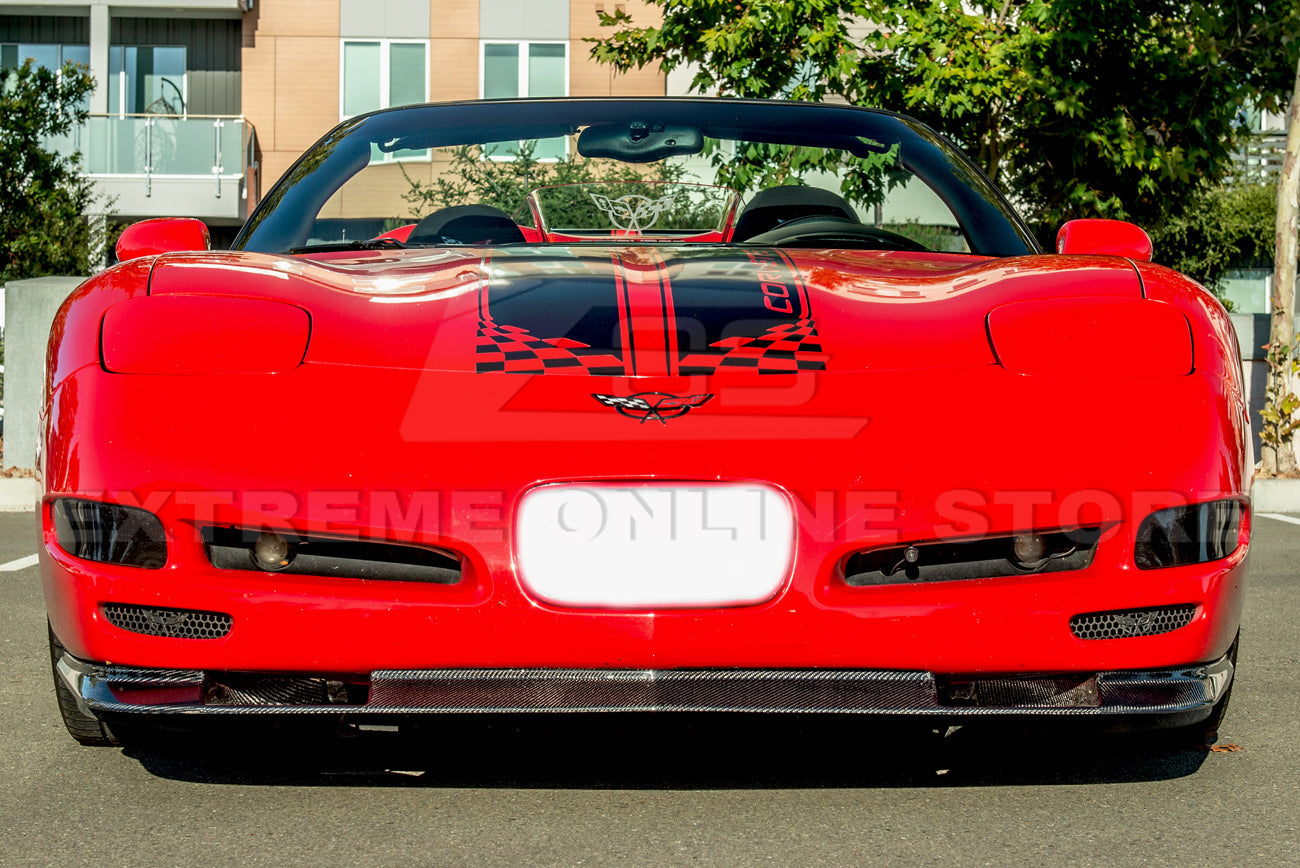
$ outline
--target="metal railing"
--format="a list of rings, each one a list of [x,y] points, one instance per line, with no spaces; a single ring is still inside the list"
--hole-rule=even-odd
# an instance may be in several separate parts
[[[1234,158],[1236,165],[1235,170],[1238,177],[1261,181],[1272,181],[1279,177],[1284,157],[1287,137],[1282,133],[1267,132],[1254,135],[1243,149],[1237,152]]]
[[[139,177],[144,185],[146,196],[151,196],[155,177],[214,178],[214,198],[222,198],[222,180],[242,179],[240,195],[255,203],[260,193],[256,157],[256,135],[252,124],[240,116],[140,114],[94,114],[68,134],[47,139],[47,147],[64,154],[80,153],[82,170],[90,176]]]

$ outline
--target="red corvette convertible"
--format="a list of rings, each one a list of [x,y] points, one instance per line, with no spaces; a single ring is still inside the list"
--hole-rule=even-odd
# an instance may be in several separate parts
[[[723,711],[860,713],[951,721],[993,717],[1086,719],[1103,728],[1163,728],[1204,738],[1221,720],[1232,685],[1249,547],[1249,429],[1234,333],[1222,306],[1198,284],[1150,262],[1151,244],[1140,228],[1111,221],[1072,221],[1046,253],[987,179],[939,134],[898,114],[842,107],[739,101],[574,99],[429,105],[380,111],[345,121],[305,154],[270,191],[227,252],[210,251],[202,224],[176,218],[133,225],[117,245],[122,263],[82,284],[60,309],[50,339],[45,399],[41,563],[58,700],[69,732],[82,743],[113,743],[118,728],[188,716],[323,715],[370,721],[464,712]]]

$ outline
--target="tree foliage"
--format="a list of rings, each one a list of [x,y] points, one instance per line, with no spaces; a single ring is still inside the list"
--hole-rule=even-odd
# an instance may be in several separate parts
[[[1271,268],[1274,256],[1273,228],[1276,220],[1276,188],[1272,185],[1257,183],[1232,183],[1197,193],[1187,204],[1185,209],[1151,231],[1156,261],[1182,272],[1212,289],[1218,289],[1228,270],[1240,268]]]
[[[1270,0],[1223,0],[1215,3],[1178,0],[795,0],[649,0],[662,9],[662,24],[641,27],[624,12],[601,15],[611,35],[594,43],[592,56],[621,70],[657,63],[666,70],[693,68],[692,89],[732,96],[820,100],[835,98],[911,114],[955,139],[995,181],[1010,189],[1027,215],[1048,238],[1063,220],[1087,216],[1123,218],[1154,226],[1204,186],[1226,178],[1241,134],[1240,109],[1247,101],[1276,109],[1300,51],[1300,4]]]
[[[65,135],[86,119],[85,99],[93,87],[93,80],[83,67],[69,63],[56,72],[27,61],[22,67],[8,71],[0,81],[0,188],[3,192],[4,206],[0,211],[0,281],[52,274],[87,274],[97,253],[102,251],[103,221],[86,216],[96,201],[92,182],[81,174],[78,155],[62,156],[44,148],[46,137]]]
[[[601,224],[591,193],[616,198],[650,185],[676,185],[685,181],[686,170],[679,165],[660,161],[647,168],[575,157],[556,160],[538,160],[534,155],[536,143],[524,142],[509,151],[508,158],[486,158],[481,147],[466,145],[442,151],[450,160],[447,171],[438,173],[429,184],[405,175],[410,188],[403,196],[416,220],[440,208],[465,204],[481,204],[497,207],[529,226],[533,217],[524,205],[530,191],[544,187],[560,187],[547,196],[547,217],[551,226],[593,226]],[[655,224],[661,228],[689,227],[711,222],[714,216],[698,213],[701,208],[709,208],[678,189],[678,202]]]
[[[1300,371],[1300,347],[1273,342],[1267,345],[1268,378],[1271,386],[1266,393],[1266,401],[1260,412],[1260,436],[1263,448],[1263,471],[1270,476],[1280,472],[1289,474],[1295,471],[1293,442],[1296,431],[1300,429],[1300,419],[1296,415],[1300,408],[1300,398],[1292,389],[1292,384]]]

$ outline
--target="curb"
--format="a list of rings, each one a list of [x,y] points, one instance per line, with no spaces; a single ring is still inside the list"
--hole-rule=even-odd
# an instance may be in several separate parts
[[[39,495],[39,490],[36,480],[31,478],[0,478],[0,512],[34,512]]]
[[[1300,513],[1300,479],[1261,479],[1255,481],[1252,490],[1252,511],[1257,513],[1266,512]]]

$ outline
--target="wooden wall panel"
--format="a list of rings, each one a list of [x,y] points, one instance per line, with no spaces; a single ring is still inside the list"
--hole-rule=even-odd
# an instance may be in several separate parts
[[[269,0],[256,3],[258,22],[258,37],[265,35],[280,37],[291,36],[326,36],[338,38],[339,32],[339,12],[337,3],[318,0]]]
[[[401,164],[373,166],[363,171],[363,175],[346,185],[332,198],[331,202],[337,202],[340,216],[352,218],[395,218],[404,219],[412,216],[412,206],[400,197],[411,189],[404,172],[411,178],[427,184],[431,178],[431,164],[427,162],[409,162]],[[362,177],[365,182],[358,182]]]
[[[430,57],[430,75],[429,98],[432,102],[454,100],[478,99],[479,93],[479,42],[476,38],[464,39],[450,39],[436,38],[431,40]]]
[[[339,122],[339,42],[337,38],[306,37],[277,37],[275,53],[275,140],[277,149],[301,152]]]
[[[431,0],[430,18],[431,30],[430,36],[434,39],[445,38],[477,40],[479,35],[479,0]]]
[[[273,185],[296,160],[300,154],[295,152],[283,151],[268,151],[264,147],[261,158],[261,192],[263,196],[268,193]]]
[[[611,13],[615,8],[615,0],[570,0],[570,96],[662,96],[666,90],[666,78],[655,65],[617,76],[610,67],[599,64],[590,58],[592,44],[582,41],[586,38],[606,38],[615,31],[600,26],[596,11],[598,6]],[[658,24],[662,20],[657,8],[641,0],[619,0],[617,6],[623,6],[638,27]]]
[[[243,82],[243,113],[253,124],[257,132],[260,146],[265,152],[276,148],[275,121],[276,117],[275,100],[275,64],[277,40],[272,37],[259,38],[253,46],[245,46],[242,52]],[[263,190],[267,189],[264,179]]]

